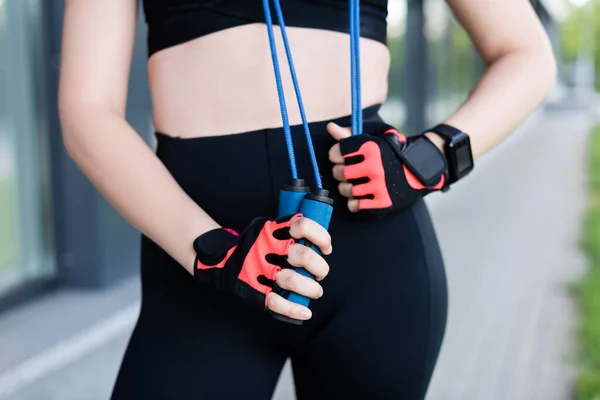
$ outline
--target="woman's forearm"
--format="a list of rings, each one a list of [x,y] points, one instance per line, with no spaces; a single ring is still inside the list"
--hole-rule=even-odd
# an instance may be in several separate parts
[[[542,102],[554,85],[557,72],[556,62],[552,53],[546,47],[538,50],[525,49],[507,54],[499,58],[491,64],[460,108],[443,122],[456,127],[469,134],[474,158],[478,158],[493,148],[501,142],[528,117],[533,110]],[[440,147],[443,142],[436,134],[427,133]]]
[[[192,244],[195,238],[206,231],[219,227],[183,190],[148,146],[127,123],[122,116],[103,107],[83,106],[74,106],[61,111],[64,142],[71,157],[100,192],[127,221],[158,244],[191,273],[195,256]]]

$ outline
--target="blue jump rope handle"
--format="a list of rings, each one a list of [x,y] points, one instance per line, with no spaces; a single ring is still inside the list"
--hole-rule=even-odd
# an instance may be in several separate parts
[[[301,204],[300,211],[304,217],[308,218],[318,223],[326,229],[328,229],[333,209],[333,202],[327,197],[327,193],[325,196],[313,193],[306,195]],[[310,300],[309,298],[292,292],[288,298],[289,301],[308,307]],[[297,267],[293,269],[300,274],[310,278],[314,280],[314,276],[308,272],[305,268]],[[318,247],[310,243],[306,243],[303,239],[300,243],[309,245],[317,254],[321,254],[321,253]]]
[[[278,217],[282,217],[295,214],[300,212],[308,218],[312,219],[327,229],[330,221],[333,208],[333,203],[332,199],[328,198],[328,192],[322,189],[317,191],[317,194],[309,194],[309,188],[304,186],[304,181],[300,179],[294,181],[292,185],[284,187],[280,192],[279,207]],[[303,305],[307,307],[309,303],[309,298],[291,292],[287,300]],[[301,325],[304,321],[294,319],[278,314],[273,314],[273,317],[279,320],[297,325]],[[313,275],[309,273],[306,269],[297,267],[293,270],[303,275],[315,279]],[[320,254],[320,250],[315,246],[311,245],[314,250]],[[300,242],[305,245],[304,240]]]
[[[284,189],[280,190],[280,197],[279,202],[278,217],[283,217],[296,214],[300,211],[301,205],[304,198],[309,191],[309,188],[303,186],[303,180],[298,179],[294,182],[298,182],[297,186],[286,186]]]

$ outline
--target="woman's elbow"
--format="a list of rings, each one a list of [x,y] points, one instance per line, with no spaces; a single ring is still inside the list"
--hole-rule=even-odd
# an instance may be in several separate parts
[[[558,64],[553,50],[549,43],[543,45],[531,46],[515,51],[516,56],[520,58],[519,67],[527,76],[529,90],[531,95],[535,97],[540,103],[549,95],[555,86],[558,78]]]
[[[80,135],[78,127],[82,123],[78,121],[84,117],[78,112],[75,103],[67,100],[61,99],[58,105],[58,112],[61,128],[62,139],[68,154],[73,158],[76,148],[77,136]]]
[[[543,98],[547,97],[555,86],[558,78],[558,65],[556,57],[550,41],[547,35],[542,35],[536,40],[531,40],[523,49],[527,55],[526,58],[532,80]]]
[[[63,98],[59,101],[58,110],[63,143],[69,156],[74,160],[80,158],[88,146],[85,144],[93,133],[94,127],[99,119],[98,116],[102,111],[96,107],[86,104],[86,102],[76,99]]]
[[[537,61],[536,65],[539,65],[536,76],[540,79],[544,98],[548,95],[556,85],[558,77],[558,63],[552,47],[548,44],[537,56]]]

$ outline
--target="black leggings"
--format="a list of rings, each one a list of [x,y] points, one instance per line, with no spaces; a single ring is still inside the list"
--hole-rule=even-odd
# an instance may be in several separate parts
[[[311,302],[313,318],[301,326],[289,325],[247,306],[232,296],[199,286],[185,270],[147,237],[142,238],[142,309],[123,360],[113,393],[113,399],[236,399],[242,396],[249,399],[270,399],[285,361],[291,357],[298,400],[357,398],[415,400],[424,398],[438,355],[445,331],[447,301],[446,282],[443,262],[428,211],[423,201],[390,218],[373,221],[360,221],[347,211],[345,199],[338,194],[327,152],[334,142],[325,130],[326,122],[311,123],[313,139],[325,187],[333,193],[336,204],[330,226],[334,252],[327,259],[331,267],[330,274],[323,282],[324,296]],[[189,196],[221,225],[241,231],[256,216],[276,217],[278,190],[291,179],[282,129],[267,129],[234,135],[181,139],[158,133],[158,156]],[[301,126],[293,126],[293,131],[300,176],[312,182],[312,172]],[[377,106],[365,109],[364,120],[379,119]],[[349,127],[349,116],[334,121]]]

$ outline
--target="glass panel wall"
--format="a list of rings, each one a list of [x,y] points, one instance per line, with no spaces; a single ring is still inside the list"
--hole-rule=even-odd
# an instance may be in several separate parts
[[[43,29],[41,8],[43,0],[26,0],[20,1],[0,0],[0,296],[26,282],[40,278],[51,276],[54,270],[53,263],[51,225],[49,217],[49,204],[50,192],[48,164],[48,152],[44,113],[43,69],[41,69]]]

